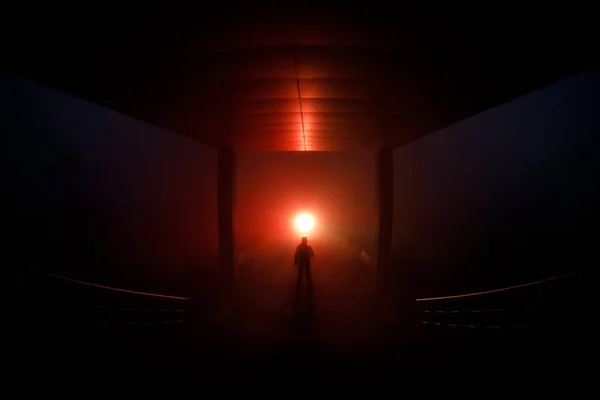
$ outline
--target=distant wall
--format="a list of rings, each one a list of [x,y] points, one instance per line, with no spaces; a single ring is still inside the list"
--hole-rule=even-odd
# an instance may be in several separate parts
[[[3,183],[4,211],[3,224],[4,237],[11,237],[12,268],[36,267],[92,281],[147,290],[189,291],[192,283],[217,270],[218,254],[217,213],[217,151],[209,146],[87,102],[16,78],[0,77],[0,96],[4,108],[0,114],[2,130],[2,151],[8,177]]]
[[[394,267],[397,275],[416,285],[420,294],[437,295],[489,288],[523,282],[593,265],[592,259],[597,260],[594,232],[598,230],[598,183],[600,179],[599,126],[600,80],[598,71],[569,79],[502,105],[394,150],[394,228],[393,239]]]
[[[371,153],[309,152],[250,152],[236,154],[236,198],[235,227],[238,250],[253,254],[264,262],[278,262],[290,267],[294,248],[302,236],[294,229],[293,218],[303,210],[313,213],[316,219],[315,231],[307,236],[318,254],[315,263],[323,263],[326,258],[337,265],[343,259],[350,259],[364,250],[373,258],[369,267],[374,266],[377,231],[377,208],[375,175],[376,155]]]

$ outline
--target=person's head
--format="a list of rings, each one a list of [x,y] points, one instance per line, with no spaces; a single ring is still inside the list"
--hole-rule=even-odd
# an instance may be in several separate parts
[[[302,237],[301,240],[302,244],[307,244],[307,237]]]

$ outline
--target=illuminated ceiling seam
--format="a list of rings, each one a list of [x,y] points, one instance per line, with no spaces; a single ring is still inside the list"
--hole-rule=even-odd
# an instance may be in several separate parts
[[[307,151],[304,120],[303,115],[302,99],[299,78],[297,63],[297,57],[295,49],[295,45],[294,34],[292,34],[292,51],[294,70],[296,78],[298,97],[300,112],[303,139],[304,151]]]

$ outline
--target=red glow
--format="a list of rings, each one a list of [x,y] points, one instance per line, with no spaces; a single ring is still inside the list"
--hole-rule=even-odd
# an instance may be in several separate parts
[[[311,214],[306,213],[302,213],[296,217],[295,221],[295,225],[298,232],[302,234],[306,234],[312,231],[314,227],[315,223],[314,218]]]

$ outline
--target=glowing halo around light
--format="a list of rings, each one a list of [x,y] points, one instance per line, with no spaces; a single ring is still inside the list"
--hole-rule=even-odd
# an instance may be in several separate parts
[[[295,219],[295,226],[299,233],[306,234],[312,231],[314,227],[315,223],[314,217],[307,213],[303,213],[298,215]]]

